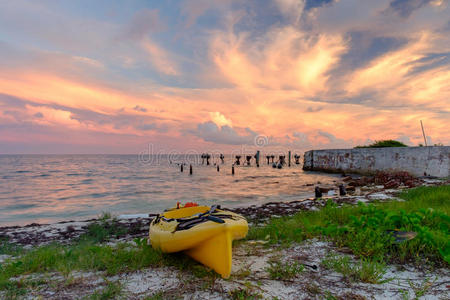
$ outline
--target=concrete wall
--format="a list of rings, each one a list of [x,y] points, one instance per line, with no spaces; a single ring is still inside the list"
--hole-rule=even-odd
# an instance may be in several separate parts
[[[416,176],[423,176],[425,172],[428,175],[440,177],[448,177],[450,172],[450,146],[437,146],[435,147],[400,147],[378,148],[363,148],[349,149],[327,150],[312,150],[305,153],[303,169],[308,170],[331,172],[343,172],[369,174],[379,171],[406,171]]]

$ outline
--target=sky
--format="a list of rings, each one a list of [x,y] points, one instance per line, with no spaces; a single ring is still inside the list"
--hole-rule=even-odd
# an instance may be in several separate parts
[[[422,119],[429,144],[450,145],[450,4],[448,0],[195,0],[138,0],[122,1],[102,0],[52,1],[0,0],[0,153],[140,153],[144,152],[189,153],[208,151],[230,152],[239,149],[274,151],[279,148],[299,151],[328,148],[347,148],[384,139],[395,139],[412,146],[424,143],[420,123]]]

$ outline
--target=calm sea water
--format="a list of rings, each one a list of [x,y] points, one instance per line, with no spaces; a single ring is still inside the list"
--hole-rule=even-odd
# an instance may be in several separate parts
[[[194,201],[203,204],[220,204],[227,207],[245,206],[273,201],[289,201],[313,195],[313,187],[305,185],[320,181],[324,183],[331,182],[336,179],[336,175],[308,172],[303,172],[300,165],[294,165],[290,168],[276,169],[263,163],[260,168],[253,167],[236,167],[234,176],[231,175],[231,158],[226,156],[224,165],[220,164],[220,173],[214,165],[215,158],[210,166],[201,165],[201,160],[198,156],[180,157],[155,156],[144,158],[134,155],[0,155],[0,226],[28,224],[34,222],[40,223],[91,218],[105,212],[116,214],[157,213],[180,202]],[[193,163],[193,175],[189,176],[189,166],[181,173],[179,163],[184,162]]]

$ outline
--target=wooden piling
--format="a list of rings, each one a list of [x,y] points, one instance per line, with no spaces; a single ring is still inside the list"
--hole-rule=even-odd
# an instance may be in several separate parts
[[[190,163],[190,175],[194,174],[193,173],[192,163],[191,165]]]
[[[290,168],[291,164],[291,151],[288,151],[288,165]]]
[[[346,194],[346,190],[344,184],[340,184],[339,187],[339,195],[341,196],[345,196]]]
[[[321,192],[319,187],[317,185],[315,188],[315,199],[318,199],[322,197],[322,192]]]
[[[183,172],[183,164],[181,164],[180,171]]]
[[[232,166],[232,175],[236,174],[235,173],[235,169],[233,164]]]

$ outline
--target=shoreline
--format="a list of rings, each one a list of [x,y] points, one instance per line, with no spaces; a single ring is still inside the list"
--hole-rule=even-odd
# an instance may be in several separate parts
[[[233,208],[221,207],[242,215],[247,218],[250,226],[263,224],[272,217],[290,216],[300,211],[313,211],[318,210],[325,205],[329,199],[338,205],[349,204],[355,205],[359,202],[368,203],[396,199],[395,195],[408,188],[420,186],[434,186],[450,184],[450,179],[445,180],[432,178],[415,178],[412,184],[410,177],[405,180],[400,179],[392,186],[392,179],[388,179],[383,182],[377,182],[376,178],[355,175],[351,176],[343,174],[342,179],[337,181],[332,185],[323,185],[319,187],[325,196],[317,199],[311,197],[287,202],[282,201],[276,202],[269,202],[259,205],[254,205]],[[98,222],[101,217],[82,220],[71,220],[40,224],[32,223],[25,225],[4,226],[0,227],[0,238],[6,238],[11,242],[29,248],[53,242],[69,243],[83,234],[87,232],[89,224]],[[127,233],[119,236],[117,240],[127,240],[148,235],[149,224],[158,213],[119,215],[114,217],[116,225],[125,229]],[[346,196],[339,196],[338,185],[344,183],[348,192]],[[334,195],[326,195],[329,191],[333,191]],[[409,187],[404,183],[409,183]]]

